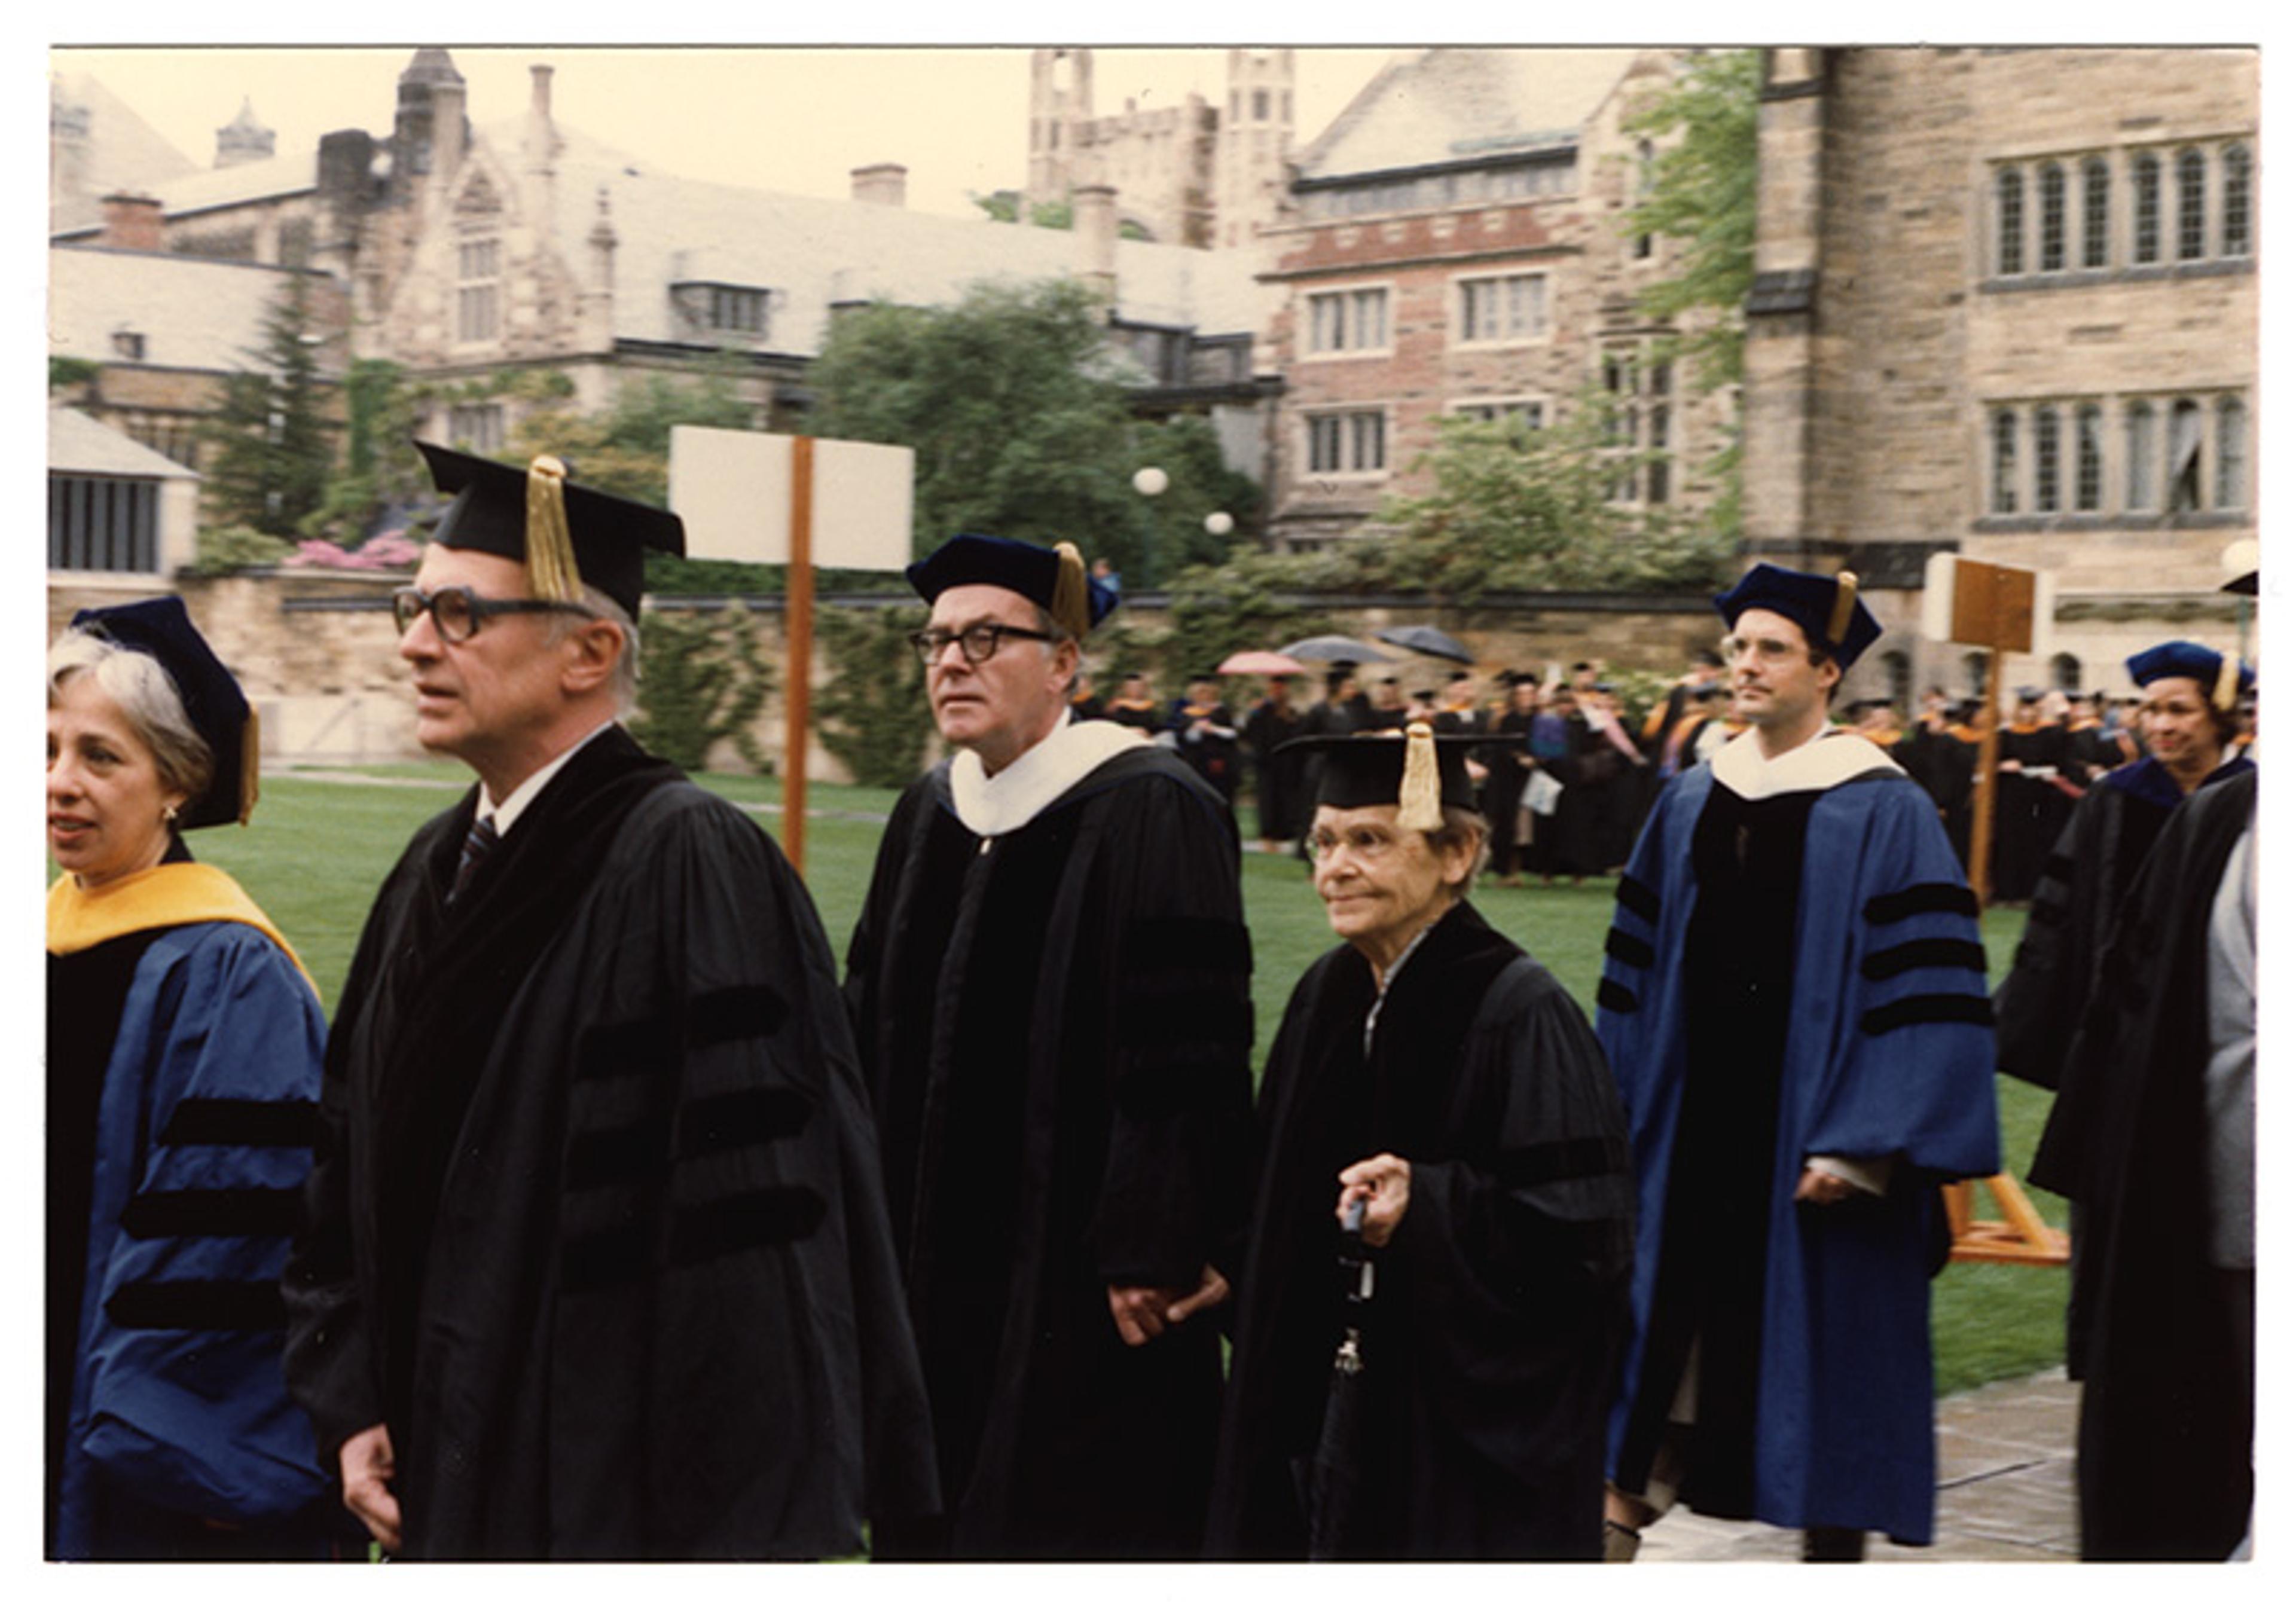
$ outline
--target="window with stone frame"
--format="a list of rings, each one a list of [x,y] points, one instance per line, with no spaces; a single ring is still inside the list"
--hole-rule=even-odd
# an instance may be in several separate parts
[[[2103,269],[2111,264],[2110,200],[2112,183],[2110,165],[2101,157],[2089,157],[2082,162],[2082,213],[2081,266],[2086,269]]]
[[[2208,236],[2206,219],[2207,161],[2199,150],[2186,149],[2177,154],[2175,165],[2177,199],[2177,257],[2179,261],[2199,260],[2206,257]]]
[[[2061,485],[2060,434],[2060,414],[2055,407],[2045,405],[2036,409],[2033,417],[2033,454],[2034,468],[2033,504],[2036,513],[2054,513],[2060,511]]]
[[[1991,422],[1991,487],[1988,503],[1994,515],[2013,515],[2019,511],[2018,458],[2018,418],[2015,411],[2005,407],[1993,413]]]
[[[2132,513],[2152,511],[2155,501],[2155,476],[2158,449],[2153,407],[2148,401],[2139,399],[2128,403],[2124,409],[2126,487],[2124,508]]]
[[[2202,511],[2205,487],[2202,462],[2205,432],[2202,405],[2188,396],[2171,402],[2169,411],[2169,446],[2168,510],[2173,513]]]
[[[2066,186],[2064,170],[2060,163],[2051,162],[2042,165],[2039,176],[2039,217],[2038,270],[2046,274],[2063,270],[2066,259]]]
[[[456,295],[455,342],[468,344],[492,341],[499,337],[501,254],[500,241],[493,236],[462,239],[456,246]]]
[[[2004,275],[2014,275],[2024,272],[2023,233],[2024,229],[2024,178],[2021,169],[2013,167],[2000,169],[1996,178],[1996,273]]]
[[[1313,412],[1305,415],[1307,469],[1310,474],[1324,476],[1374,476],[1387,472],[1385,413],[1381,407]]]
[[[2247,444],[2247,411],[2243,400],[2227,396],[2218,402],[2216,418],[2217,433],[2213,506],[2219,511],[2243,509],[2248,503],[2246,479]]]
[[[2158,155],[2146,151],[2133,157],[2130,168],[2131,191],[2131,261],[2137,265],[2152,265],[2161,260],[2161,166]]]
[[[2102,409],[2091,402],[2081,405],[2075,412],[2074,509],[2081,512],[2096,512],[2102,510],[2103,486],[2103,449]]]
[[[1654,191],[1656,156],[1654,146],[1651,141],[1642,140],[1636,145],[1636,205],[1646,202]],[[1639,233],[1633,237],[1632,256],[1638,260],[1648,260],[1653,255],[1654,239],[1650,233]]]
[[[1664,503],[1670,496],[1670,458],[1658,454],[1670,450],[1671,396],[1671,364],[1654,356],[1645,347],[1607,351],[1602,357],[1601,380],[1610,403],[1603,430],[1604,453],[1616,460],[1607,495],[1611,501],[1648,506]]]
[[[1518,398],[1464,400],[1452,403],[1449,409],[1454,414],[1482,422],[1509,421],[1521,422],[1527,429],[1538,430],[1546,426],[1546,406],[1545,398]]]
[[[1485,345],[1520,343],[1546,340],[1549,335],[1547,274],[1540,271],[1457,279],[1457,344]]]
[[[2251,160],[2248,148],[2242,143],[2226,146],[2221,158],[2220,254],[2229,258],[2249,256],[2252,233]]]
[[[504,450],[506,441],[504,409],[499,403],[455,404],[449,408],[448,429],[450,444],[455,448],[478,454],[491,454]]]
[[[1389,290],[1383,285],[1308,293],[1305,298],[1308,330],[1308,354],[1311,356],[1357,355],[1386,352],[1390,344],[1388,315]]]

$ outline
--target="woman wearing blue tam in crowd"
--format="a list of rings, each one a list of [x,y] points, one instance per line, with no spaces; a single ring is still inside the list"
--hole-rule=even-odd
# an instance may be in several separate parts
[[[323,1555],[332,1517],[308,1425],[287,1398],[281,1371],[283,1309],[277,1287],[311,1157],[309,1123],[320,1085],[325,1022],[311,982],[275,928],[227,874],[192,861],[182,831],[246,819],[254,799],[256,727],[240,689],[172,596],[79,613],[48,654],[47,836],[59,875],[48,895],[45,1551],[51,1559],[242,1559]]]

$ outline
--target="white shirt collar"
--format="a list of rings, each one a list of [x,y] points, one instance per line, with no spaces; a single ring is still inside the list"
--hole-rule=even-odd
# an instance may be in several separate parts
[[[1710,759],[1714,780],[1749,801],[1792,792],[1830,789],[1864,773],[1879,770],[1899,772],[1897,765],[1872,741],[1844,727],[1826,725],[1807,741],[1772,759],[1762,755],[1757,729],[1749,729],[1725,744]]]
[[[609,717],[527,778],[503,802],[493,802],[481,784],[480,803],[474,821],[492,818],[498,836],[506,836],[521,814],[573,756],[617,721]]]
[[[949,767],[952,800],[960,821],[977,836],[996,836],[1021,828],[1079,780],[1115,756],[1148,743],[1144,731],[1104,720],[1078,721],[1064,713],[1062,724],[995,775],[989,776],[976,752],[960,749]]]

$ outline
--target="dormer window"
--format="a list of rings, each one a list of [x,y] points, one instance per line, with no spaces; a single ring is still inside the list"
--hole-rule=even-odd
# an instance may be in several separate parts
[[[472,343],[496,340],[499,331],[500,243],[494,237],[462,240],[457,248],[456,342]]]
[[[687,281],[672,284],[672,299],[688,328],[753,340],[761,339],[768,333],[773,291],[766,287],[706,281]]]
[[[146,338],[141,331],[124,326],[114,330],[111,336],[111,343],[115,355],[127,361],[140,362],[145,359]]]

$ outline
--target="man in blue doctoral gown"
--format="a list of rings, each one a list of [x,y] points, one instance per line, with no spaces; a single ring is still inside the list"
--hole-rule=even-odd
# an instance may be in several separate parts
[[[1611,1423],[1608,1551],[1629,1559],[1641,1529],[1679,1499],[1708,1514],[1803,1528],[1808,1558],[1857,1558],[1869,1529],[1913,1544],[1931,1540],[1934,1477],[1927,1279],[1948,1248],[1938,1183],[1998,1167],[1992,1046],[1976,910],[1929,798],[1872,743],[1828,724],[1828,705],[1843,671],[1881,633],[1847,573],[1837,579],[1759,565],[1720,598],[1734,714],[1752,727],[1664,791],[1621,880],[1599,1000],[1598,1033],[1628,1105],[1639,1187],[1633,1331]]]

